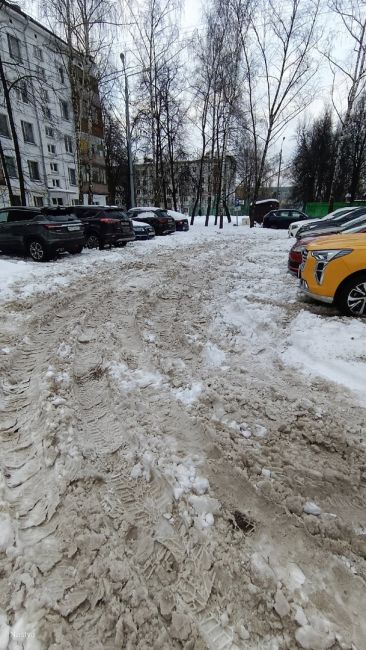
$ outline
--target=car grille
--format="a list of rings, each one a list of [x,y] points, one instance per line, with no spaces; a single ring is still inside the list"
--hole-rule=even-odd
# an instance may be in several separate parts
[[[175,226],[175,222],[174,219],[168,218],[168,225],[171,227]]]
[[[302,262],[303,268],[305,265],[307,260],[308,254],[308,250],[306,249],[305,248],[302,252]]]

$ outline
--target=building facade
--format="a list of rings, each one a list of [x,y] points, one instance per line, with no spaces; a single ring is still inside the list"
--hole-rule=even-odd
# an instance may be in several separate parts
[[[204,214],[208,204],[209,196],[211,196],[211,210],[214,211],[216,197],[218,193],[218,165],[218,161],[206,157],[203,161],[201,183],[200,179],[200,172],[201,160],[179,160],[174,163],[174,182],[176,195],[177,209],[182,212],[191,214],[193,207],[198,197],[196,213],[200,212]],[[136,205],[151,205],[154,200],[154,167],[152,161],[147,160],[134,166]],[[235,192],[236,162],[232,156],[227,156],[225,160],[222,183],[222,191],[230,207],[234,204]],[[164,192],[168,209],[174,209],[173,188],[171,177],[167,169],[164,190],[161,194],[161,205],[164,206]]]
[[[71,205],[79,202],[78,166],[70,84],[65,63],[65,44],[51,32],[11,3],[5,2],[0,10],[0,52],[3,74],[6,81],[11,105],[11,111],[18,140],[25,187],[27,205]],[[103,144],[103,130],[99,98],[97,93],[94,110],[95,117],[89,135],[81,134],[81,142],[91,143],[86,148],[92,155],[88,154],[88,165],[81,159],[83,177],[85,181],[84,194],[84,204],[91,198],[93,203],[104,205],[108,193],[106,183]],[[9,205],[8,182],[16,202],[20,202],[19,168],[17,164],[9,111],[4,90],[4,83],[0,83],[0,141],[2,149],[2,161],[0,177],[0,205]],[[5,164],[7,173],[3,169]]]

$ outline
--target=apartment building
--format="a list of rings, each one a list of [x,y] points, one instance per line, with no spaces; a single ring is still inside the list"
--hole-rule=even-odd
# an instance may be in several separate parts
[[[188,160],[179,160],[174,163],[175,190],[178,210],[184,213],[191,213],[194,203],[198,195],[197,211],[205,213],[210,193],[213,202],[218,191],[219,178],[218,161],[207,158],[203,159],[202,178],[200,184],[200,167],[201,161],[196,159]],[[147,160],[134,166],[136,201],[137,205],[150,205],[154,199],[154,168],[151,160]],[[234,202],[235,189],[236,163],[234,157],[227,155],[224,168],[226,195],[230,205]],[[163,184],[161,177],[159,189],[163,206],[165,194],[168,209],[173,209],[173,186],[171,176],[168,169]]]
[[[0,10],[0,50],[3,72],[6,79],[11,105],[11,111],[19,144],[21,163],[25,184],[27,205],[71,205],[79,202],[78,172],[74,117],[72,107],[70,84],[65,63],[66,46],[57,36],[26,14],[15,4],[5,2]],[[81,134],[80,160],[84,183],[84,203],[88,203],[88,195],[92,194],[93,203],[102,205],[106,203],[107,191],[103,145],[103,126],[97,86],[93,98],[93,119],[92,128]],[[0,205],[9,205],[9,194],[3,167],[4,163],[13,194],[20,203],[20,186],[10,119],[3,83],[0,83],[0,142],[3,150],[0,180]]]

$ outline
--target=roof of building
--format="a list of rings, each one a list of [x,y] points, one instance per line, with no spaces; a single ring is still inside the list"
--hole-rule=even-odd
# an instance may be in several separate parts
[[[10,9],[21,16],[29,22],[35,25],[41,30],[47,32],[51,36],[59,41],[64,45],[67,46],[67,43],[62,38],[58,36],[50,29],[46,27],[42,24],[23,11],[20,6],[15,3],[8,2],[8,0],[4,0],[3,4],[3,8],[7,8]]]

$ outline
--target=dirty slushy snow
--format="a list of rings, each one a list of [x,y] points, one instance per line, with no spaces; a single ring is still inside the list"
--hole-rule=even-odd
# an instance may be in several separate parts
[[[0,433],[0,648],[38,650],[83,648],[254,650],[308,649],[363,650],[366,636],[364,580],[366,576],[366,468],[363,396],[366,322],[342,318],[329,308],[297,301],[297,281],[285,273],[290,243],[285,233],[225,225],[223,232],[197,224],[190,232],[134,244],[120,250],[87,252],[42,265],[20,260],[0,259],[1,284],[0,403],[3,414]]]

